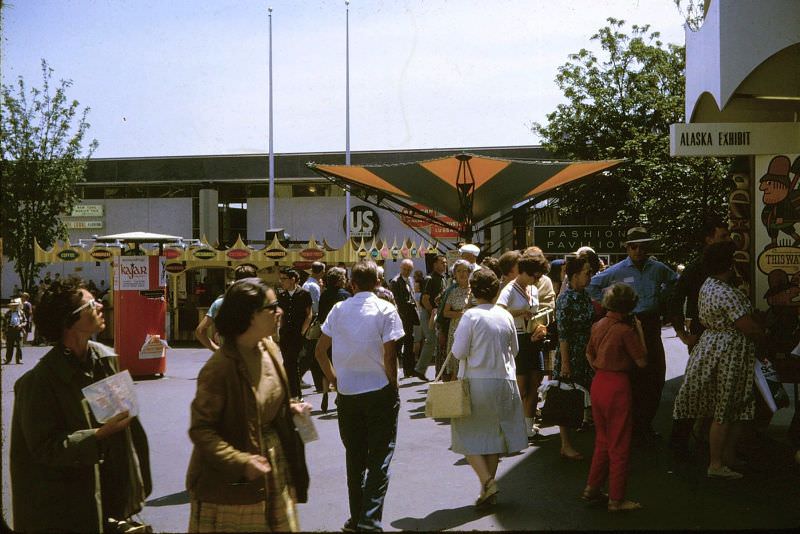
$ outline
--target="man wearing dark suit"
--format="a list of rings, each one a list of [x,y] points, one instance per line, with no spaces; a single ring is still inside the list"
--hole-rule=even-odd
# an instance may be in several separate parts
[[[414,267],[412,260],[404,258],[400,265],[400,273],[390,280],[389,287],[394,296],[396,305],[402,322],[405,336],[399,341],[400,349],[399,353],[402,363],[404,378],[416,377],[425,380],[424,376],[416,372],[415,367],[413,344],[413,327],[420,324],[412,283],[410,278]]]
[[[279,279],[281,287],[277,294],[279,306],[282,311],[281,324],[279,332],[280,338],[279,343],[289,383],[290,393],[293,398],[301,398],[299,367],[299,356],[305,341],[304,337],[311,323],[313,315],[312,308],[312,298],[309,292],[298,285],[299,273],[293,269],[285,269],[280,272]]]

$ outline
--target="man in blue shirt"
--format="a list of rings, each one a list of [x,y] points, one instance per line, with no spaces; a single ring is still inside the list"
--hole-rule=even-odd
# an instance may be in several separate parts
[[[316,392],[322,392],[323,380],[323,374],[314,356],[316,344],[319,337],[319,328],[315,328],[314,325],[319,326],[317,320],[319,308],[319,302],[321,294],[321,281],[325,271],[325,263],[314,261],[311,266],[311,273],[307,280],[302,284],[302,288],[309,292],[312,302],[312,325],[307,333],[302,356],[299,365],[299,375],[301,379],[305,374],[310,369],[312,376]]]
[[[628,258],[593,276],[587,291],[593,300],[602,301],[603,289],[617,282],[625,283],[633,287],[639,299],[634,312],[642,324],[647,352],[648,365],[644,368],[634,370],[631,375],[631,383],[633,398],[633,421],[634,439],[639,442],[651,441],[660,436],[651,426],[659,405],[664,384],[666,368],[664,348],[661,339],[661,304],[665,302],[669,291],[677,279],[677,274],[664,264],[649,257],[647,247],[650,242],[654,241],[643,227],[629,229],[625,244]]]

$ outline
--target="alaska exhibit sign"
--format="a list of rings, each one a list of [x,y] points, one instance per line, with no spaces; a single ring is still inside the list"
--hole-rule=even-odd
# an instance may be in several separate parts
[[[722,156],[776,154],[783,152],[794,152],[800,144],[800,123],[696,123],[692,124],[670,124],[670,156]]]
[[[626,253],[624,243],[626,236],[626,231],[607,226],[580,225],[576,226],[534,226],[534,244],[542,249],[547,254],[562,254],[574,252],[582,246],[588,246],[592,248],[599,254],[603,253],[620,254]]]

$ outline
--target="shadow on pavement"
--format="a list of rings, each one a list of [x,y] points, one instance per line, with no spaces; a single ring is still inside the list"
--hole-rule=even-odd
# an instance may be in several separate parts
[[[187,504],[191,501],[187,491],[183,491],[181,492],[175,493],[146,501],[145,505],[155,507]]]
[[[687,529],[787,529],[800,525],[800,469],[793,463],[790,446],[763,434],[747,452],[748,467],[744,479],[729,481],[707,479],[707,452],[704,445],[689,460],[676,458],[666,444],[671,427],[672,402],[683,377],[679,377],[667,382],[655,426],[665,437],[653,444],[632,448],[626,497],[641,502],[645,509],[627,514],[609,514],[604,507],[588,507],[579,498],[588,476],[594,439],[594,431],[571,434],[576,448],[587,457],[583,462],[566,462],[559,457],[560,440],[553,439],[538,448],[526,449],[524,458],[507,471],[500,470],[498,504],[494,513],[503,530],[557,529],[562,530],[585,530],[589,524],[592,530]]]
[[[421,518],[415,518],[411,517],[401,518],[391,522],[391,526],[399,530],[424,531],[437,531],[453,529],[481,518],[493,512],[489,510],[478,512],[474,506],[470,505],[457,508],[434,511],[425,517]]]

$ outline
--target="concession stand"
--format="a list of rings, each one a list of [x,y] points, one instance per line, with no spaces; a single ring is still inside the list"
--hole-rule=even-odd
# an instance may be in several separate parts
[[[260,277],[276,286],[278,271],[282,266],[308,270],[314,261],[321,261],[329,265],[349,265],[368,257],[378,263],[406,259],[424,259],[427,253],[439,250],[440,244],[436,241],[387,238],[346,242],[340,249],[333,248],[326,241],[318,242],[313,238],[300,246],[286,246],[275,236],[269,245],[254,249],[239,239],[229,248],[214,248],[207,241],[139,232],[99,237],[92,244],[72,245],[69,241],[56,243],[51,249],[45,250],[35,244],[36,262],[49,263],[92,261],[109,263],[113,273],[112,296],[115,347],[122,367],[130,369],[133,375],[163,375],[166,367],[165,352],[158,347],[160,342],[193,340],[195,328],[207,309],[207,304],[224,291],[226,282],[233,279],[233,269],[239,265],[249,264],[255,267]],[[218,278],[221,282],[212,284],[211,278]]]

